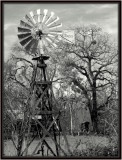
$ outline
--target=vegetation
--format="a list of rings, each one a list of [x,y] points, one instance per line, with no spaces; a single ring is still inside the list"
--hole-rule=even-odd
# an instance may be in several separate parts
[[[95,134],[105,136],[109,136],[110,144],[107,148],[99,146],[93,149],[88,149],[84,151],[78,150],[77,149],[72,152],[72,156],[94,156],[117,156],[118,154],[119,122],[119,115],[118,92],[118,74],[117,70],[118,62],[118,55],[117,46],[111,41],[111,37],[107,33],[103,33],[101,28],[92,25],[85,27],[75,27],[75,38],[76,40],[75,45],[65,42],[58,42],[58,47],[55,51],[47,53],[52,57],[47,61],[48,67],[48,80],[52,80],[53,84],[54,93],[55,97],[56,107],[57,108],[63,111],[61,115],[61,121],[63,128],[67,133],[69,135],[73,135],[74,130],[73,126],[73,122],[76,120],[75,115],[77,108],[84,106],[88,107],[93,127],[93,130],[88,134]],[[15,110],[19,110],[20,112],[25,114],[28,105],[31,105],[31,112],[33,112],[33,106],[36,100],[34,96],[33,96],[29,104],[28,101],[29,96],[33,79],[32,79],[34,72],[35,68],[35,64],[32,60],[32,57],[27,54],[17,43],[12,48],[12,56],[8,61],[4,63],[4,97],[3,122],[4,134],[11,130],[14,132],[15,128],[14,124],[18,117],[17,113],[15,113]],[[37,74],[37,80],[41,79],[38,72]],[[114,151],[112,150],[114,145]]]

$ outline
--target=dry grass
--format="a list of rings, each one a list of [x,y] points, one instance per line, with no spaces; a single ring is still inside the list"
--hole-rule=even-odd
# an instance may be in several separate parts
[[[99,136],[87,135],[86,137],[85,135],[79,136],[74,136],[76,137],[69,135],[68,134],[67,138],[70,145],[70,149],[72,153],[77,150],[77,151],[81,151],[90,149],[90,148],[94,149],[99,146],[101,147],[105,147],[109,145],[109,139],[105,137]],[[13,145],[12,141],[8,140],[4,142],[4,155],[7,156],[16,156],[16,150]],[[28,152],[29,155],[31,155],[33,151],[37,144],[38,144],[39,140],[34,140],[30,146]],[[62,148],[67,152],[67,148],[64,140],[63,137],[61,137],[60,142]],[[47,140],[47,141],[53,149],[54,151],[55,149],[55,147],[53,142],[49,137],[45,139]],[[45,148],[45,152],[47,153],[46,146]],[[36,156],[41,156],[41,154],[40,154]],[[64,155],[62,154],[61,154],[62,156]]]

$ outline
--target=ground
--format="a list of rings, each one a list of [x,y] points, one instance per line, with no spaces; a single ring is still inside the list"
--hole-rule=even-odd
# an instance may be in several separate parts
[[[99,147],[104,147],[109,145],[109,139],[106,137],[94,135],[90,135],[74,136],[68,135],[67,138],[70,145],[70,149],[73,153],[73,151],[77,150],[81,151],[89,149],[90,147],[95,149],[96,147],[101,146]],[[11,140],[8,140],[4,142],[4,155],[7,156],[16,156],[16,150]],[[36,140],[34,140],[32,144],[30,146],[28,152],[29,155],[33,154],[32,153],[39,141],[37,138]],[[60,139],[60,143],[62,148],[67,152],[67,149],[66,144],[63,137],[61,135]],[[54,144],[52,140],[48,137],[46,139],[47,141],[53,149],[54,151],[55,149]],[[41,156],[41,151],[40,154],[33,155],[36,156]],[[45,154],[47,154],[47,150],[45,146]],[[51,155],[48,151],[48,156],[52,156]],[[62,152],[61,155],[63,156]]]

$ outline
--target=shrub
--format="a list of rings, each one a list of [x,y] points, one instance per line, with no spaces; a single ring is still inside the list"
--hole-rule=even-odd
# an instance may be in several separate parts
[[[79,151],[81,150],[74,150],[73,155],[72,153],[73,158],[75,156],[76,157],[80,157],[78,156],[83,157],[97,157],[95,158],[99,157],[97,158],[101,157],[105,158],[103,157],[112,157],[110,158],[114,157],[118,157],[119,156],[119,152],[117,147],[110,146],[106,147],[101,147],[99,146],[97,147],[94,149],[95,148],[90,148],[85,150]]]

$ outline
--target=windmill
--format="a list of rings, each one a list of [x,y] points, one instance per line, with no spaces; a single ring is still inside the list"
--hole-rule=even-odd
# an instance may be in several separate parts
[[[44,9],[43,13],[42,14],[40,9],[38,9],[35,14],[31,11],[30,14],[30,16],[26,15],[25,18],[25,20],[21,20],[20,22],[20,26],[18,28],[18,37],[20,41],[20,43],[26,50],[29,54],[35,54],[33,55],[39,54],[40,51],[39,51],[41,48],[41,54],[43,53],[43,49],[44,49],[48,50],[50,46],[51,47],[56,47],[56,42],[59,40],[55,39],[56,35],[59,35],[63,33],[60,30],[61,26],[62,28],[62,23],[60,23],[59,17],[56,17],[54,13],[55,12],[51,12],[51,14],[49,14],[47,9]]]
[[[59,138],[60,138],[60,128],[61,130],[60,121],[60,111],[54,110],[52,99],[53,95],[52,88],[52,82],[47,80],[46,70],[47,64],[44,62],[50,58],[47,55],[51,50],[56,48],[59,40],[55,37],[62,34],[61,29],[62,24],[59,18],[55,16],[54,12],[49,13],[47,9],[44,9],[44,11],[37,9],[34,14],[31,10],[30,14],[25,16],[24,20],[20,20],[20,25],[18,28],[18,36],[20,44],[26,49],[26,53],[33,56],[32,60],[36,62],[33,72],[32,81],[30,87],[30,93],[26,105],[25,103],[24,122],[19,125],[18,140],[17,152],[17,156],[21,156],[26,155],[32,156],[41,151],[43,157],[45,154],[44,146],[54,156],[60,156],[60,151],[66,156],[65,150],[61,148],[60,143],[60,139],[58,141],[56,134],[57,130]],[[31,154],[28,154],[28,150],[30,145],[38,134],[39,138],[39,141]],[[32,121],[36,127],[36,136],[30,140],[29,137],[32,126]],[[52,139],[55,147],[55,151],[46,140],[47,135]],[[37,74],[37,70],[40,70],[40,79],[38,82],[36,79]],[[26,146],[23,151],[23,143],[26,136]],[[62,130],[67,146],[68,146],[68,142],[66,136]],[[33,97],[37,98],[34,104]]]

